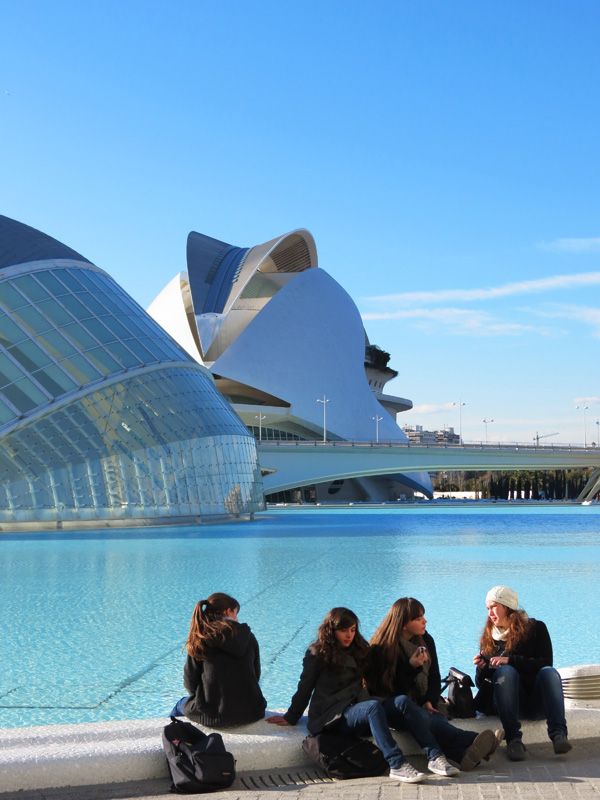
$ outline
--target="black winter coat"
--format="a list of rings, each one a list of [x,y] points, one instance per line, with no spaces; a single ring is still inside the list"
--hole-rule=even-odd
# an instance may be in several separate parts
[[[186,717],[208,727],[224,727],[248,724],[263,718],[266,706],[266,701],[259,686],[261,670],[258,642],[246,623],[234,623],[235,635],[228,636],[222,644],[207,649],[205,660],[198,660],[188,655],[184,670],[184,684],[190,695],[183,707]]]
[[[307,728],[310,734],[315,735],[339,721],[344,710],[353,703],[369,699],[369,695],[362,685],[362,676],[359,672],[356,662],[352,656],[346,655],[342,673],[323,669],[321,659],[309,648],[306,652],[303,661],[303,667],[297,690],[292,699],[289,709],[283,716],[289,724],[295,725],[309,704]]]
[[[427,632],[422,636],[429,655],[430,662],[427,681],[427,688],[424,696],[417,696],[415,682],[417,675],[423,671],[422,667],[413,668],[403,651],[400,651],[397,663],[392,696],[407,695],[419,705],[430,702],[436,709],[441,695],[441,679],[436,648],[433,637]],[[371,645],[369,650],[370,662],[367,681],[367,686],[372,693],[384,696],[389,695],[380,684],[379,680],[384,668],[380,648],[376,645]]]

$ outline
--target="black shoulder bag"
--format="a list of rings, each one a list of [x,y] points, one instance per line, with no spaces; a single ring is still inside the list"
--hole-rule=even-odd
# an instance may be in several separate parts
[[[473,695],[472,688],[475,684],[469,675],[453,667],[450,668],[448,676],[442,681],[442,690],[448,688],[447,702],[449,719],[456,718],[471,718],[476,717],[476,710],[475,699]]]
[[[337,779],[347,779],[376,776],[383,774],[388,769],[388,765],[381,751],[373,742],[356,737],[338,735],[332,732],[323,732],[315,736],[307,736],[302,743],[302,748],[309,758],[323,769],[330,778]]]

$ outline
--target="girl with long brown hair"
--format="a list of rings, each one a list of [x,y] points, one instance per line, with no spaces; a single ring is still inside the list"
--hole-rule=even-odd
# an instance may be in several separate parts
[[[368,662],[368,645],[360,633],[358,617],[345,607],[335,607],[328,613],[319,629],[316,641],[310,645],[304,657],[303,667],[297,690],[286,713],[267,718],[268,722],[283,726],[296,724],[308,705],[308,732],[313,735],[326,731],[341,735],[373,736],[390,767],[390,778],[409,783],[418,783],[426,780],[426,775],[414,769],[399,748],[390,731],[390,727],[410,731],[428,756],[430,771],[446,776],[458,775],[458,770],[448,763],[422,718],[420,709],[406,696],[387,699],[383,701],[370,695],[362,685]]]
[[[564,697],[560,675],[553,667],[553,654],[551,640],[546,626],[542,621],[531,618],[519,606],[518,595],[510,587],[499,585],[492,588],[485,597],[488,615],[480,640],[480,652],[475,656],[478,709],[486,714],[498,713],[504,727],[507,744],[507,755],[510,760],[519,761],[526,757],[526,749],[523,744],[520,718],[547,719],[547,729],[556,754],[564,754],[572,749],[568,737],[564,706]]]
[[[461,770],[471,770],[483,759],[489,759],[499,744],[504,731],[494,732],[488,729],[479,734],[454,727],[438,709],[441,692],[441,680],[437,654],[434,639],[426,630],[425,608],[416,598],[404,597],[395,601],[370,641],[370,664],[367,676],[367,686],[372,693],[386,697],[406,694],[418,706],[424,720],[446,757],[456,762]]]
[[[187,658],[184,670],[184,684],[190,695],[181,698],[171,713],[172,716],[185,716],[194,721],[210,727],[226,727],[251,723],[264,717],[266,702],[259,685],[261,669],[258,643],[247,624],[238,622],[237,616],[240,608],[238,601],[226,593],[215,593],[198,602],[194,610],[186,643]]]

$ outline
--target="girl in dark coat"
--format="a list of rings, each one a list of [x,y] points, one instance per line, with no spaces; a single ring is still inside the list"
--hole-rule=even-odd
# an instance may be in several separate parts
[[[456,776],[459,770],[450,765],[423,720],[421,710],[406,696],[390,698],[384,701],[370,696],[363,686],[363,679],[368,663],[368,645],[360,633],[358,620],[355,614],[347,608],[339,607],[331,610],[319,628],[317,640],[308,648],[304,657],[302,674],[288,711],[284,714],[267,718],[268,722],[284,726],[297,724],[308,704],[308,730],[313,736],[327,730],[340,735],[372,736],[390,765],[390,778],[409,783],[418,783],[425,780],[426,775],[414,769],[406,759],[390,732],[390,727],[410,731],[428,756],[430,771],[446,776]]]
[[[247,624],[238,622],[237,617],[240,606],[234,598],[224,593],[216,593],[197,603],[193,614],[186,646],[188,655],[184,669],[184,684],[189,694],[178,702],[170,715],[184,716],[207,727],[227,727],[251,723],[263,718],[266,706],[259,684],[261,669],[258,643]]]
[[[441,680],[434,638],[426,631],[425,609],[419,601],[413,598],[404,597],[399,599],[393,604],[372,638],[370,644],[370,665],[367,677],[367,686],[372,693],[388,697],[400,694],[408,695],[422,710],[424,720],[446,756],[459,764],[461,770],[471,770],[483,759],[488,760],[496,749],[503,735],[503,731],[494,732],[488,729],[479,734],[454,727],[438,709],[441,692]]]
[[[546,718],[548,732],[556,754],[564,754],[572,749],[568,740],[562,684],[559,673],[552,667],[553,659],[552,644],[545,623],[528,617],[524,610],[518,610],[518,594],[508,587],[500,585],[492,588],[485,597],[488,616],[480,641],[480,653],[475,656],[478,709],[487,714],[498,713],[506,733],[507,755],[510,760],[519,761],[524,759],[526,749],[523,744],[520,718],[539,719]]]

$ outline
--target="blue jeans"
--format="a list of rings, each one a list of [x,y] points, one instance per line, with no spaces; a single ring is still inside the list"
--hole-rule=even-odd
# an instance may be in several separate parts
[[[185,712],[183,710],[183,706],[185,702],[189,699],[189,696],[183,696],[177,703],[172,710],[169,715],[170,716],[180,717],[185,716]]]
[[[335,726],[335,733],[363,736],[372,736],[392,769],[399,767],[406,759],[390,732],[390,726],[400,730],[410,731],[429,759],[434,759],[443,753],[422,714],[428,714],[406,696],[402,695],[381,701],[375,700],[364,701],[345,708],[340,721]]]
[[[537,674],[532,691],[528,693],[522,686],[518,672],[513,666],[503,665],[496,670],[493,677],[493,702],[504,729],[507,742],[517,738],[522,739],[520,718],[533,719],[546,719],[548,734],[551,739],[559,734],[567,735],[567,729],[564,706],[564,698],[561,680],[557,671],[551,667],[543,667]]]

